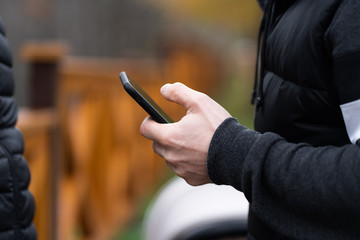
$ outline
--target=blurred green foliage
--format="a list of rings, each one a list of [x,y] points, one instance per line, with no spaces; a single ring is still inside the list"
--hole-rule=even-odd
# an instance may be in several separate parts
[[[256,0],[249,1],[247,0],[195,0],[184,0],[180,1],[168,0],[147,0],[164,9],[170,15],[190,21],[201,22],[207,24],[220,26],[234,32],[240,32],[243,34],[252,36],[256,35],[260,17],[261,17],[261,10]]]

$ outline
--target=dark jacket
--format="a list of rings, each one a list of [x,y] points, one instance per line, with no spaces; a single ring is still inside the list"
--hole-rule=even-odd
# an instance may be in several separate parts
[[[356,136],[356,131],[360,126],[360,111],[346,111],[348,104],[359,107],[360,91],[360,74],[358,67],[360,60],[360,2],[351,0],[265,0],[260,2],[265,12],[262,27],[262,47],[256,98],[255,132],[247,129],[232,119],[228,119],[217,129],[210,146],[208,158],[208,169],[210,178],[217,184],[229,184],[244,192],[250,203],[249,222],[249,233],[256,239],[358,239],[360,235],[360,147],[351,143],[349,136]],[[357,121],[346,121],[350,118]],[[357,139],[352,137],[354,144]]]
[[[36,230],[32,222],[34,215],[35,206],[33,197],[28,190],[30,179],[30,172],[26,161],[23,156],[24,144],[23,138],[21,133],[15,126],[17,119],[18,108],[13,97],[14,89],[14,83],[12,69],[12,61],[11,52],[7,41],[5,37],[5,32],[1,19],[0,22],[0,239],[27,239],[32,240],[37,238]]]

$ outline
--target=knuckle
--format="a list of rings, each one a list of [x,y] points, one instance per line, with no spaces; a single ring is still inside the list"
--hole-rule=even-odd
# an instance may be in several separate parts
[[[164,157],[164,154],[162,150],[161,151],[161,147],[157,142],[153,142],[152,147],[153,147],[153,151],[157,154],[162,157]]]
[[[177,82],[173,83],[173,88],[178,89],[184,87],[184,86],[185,85],[180,82]]]
[[[140,126],[140,130],[141,136],[142,134],[145,138],[146,136],[148,131],[147,128],[148,130],[147,125],[148,127],[147,121],[144,121]]]
[[[169,128],[168,131],[165,131],[162,133],[161,140],[162,143],[168,145],[166,146],[172,147],[176,146],[178,141],[177,140],[178,134],[174,128]]]
[[[184,178],[185,181],[191,186],[197,186],[200,185],[190,179],[188,179]]]
[[[168,163],[169,163],[176,169],[178,168],[178,164],[176,155],[172,152],[174,151],[166,151],[162,154],[164,154],[164,157]]]
[[[179,82],[175,82],[172,86],[171,90],[171,94],[176,97],[179,97],[181,92],[182,92],[182,90],[184,86],[183,84]]]
[[[207,103],[209,97],[206,94],[199,92],[194,96],[194,103],[199,106],[202,106]]]
[[[186,180],[187,179],[187,175],[185,171],[180,168],[177,168],[173,171],[177,174],[176,175]]]

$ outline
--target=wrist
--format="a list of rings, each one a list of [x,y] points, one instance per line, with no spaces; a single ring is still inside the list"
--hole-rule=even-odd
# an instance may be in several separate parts
[[[242,125],[234,118],[228,118],[222,122],[216,130],[210,143],[207,159],[207,168],[209,177],[214,183],[231,185],[240,190],[241,188],[241,179],[243,166],[245,159],[254,143],[258,139],[261,134],[257,132],[253,131]]]

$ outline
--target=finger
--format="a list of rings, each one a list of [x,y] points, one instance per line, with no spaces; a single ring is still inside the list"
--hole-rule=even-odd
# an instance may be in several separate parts
[[[164,147],[157,142],[154,141],[152,147],[153,145],[153,148],[154,152],[160,156],[161,157],[165,159],[165,152]]]
[[[189,109],[195,105],[200,96],[205,95],[201,93],[192,89],[181,83],[175,83],[173,84],[166,84],[162,87],[160,91],[163,97],[169,101],[179,104],[187,109]]]
[[[158,123],[151,118],[152,117],[148,117],[146,118],[145,118],[140,127],[140,133],[145,137],[153,141],[159,142],[162,143],[164,138],[164,134],[167,128],[167,125],[169,124],[162,124]]]
[[[154,152],[164,159],[167,165],[175,172],[176,172],[176,168],[175,165],[166,159],[166,151],[165,147],[157,142],[153,142],[153,148]]]

